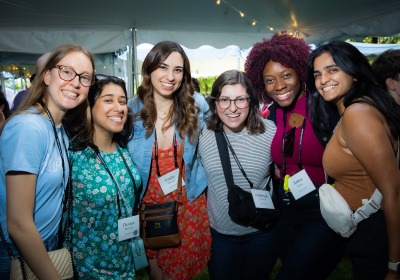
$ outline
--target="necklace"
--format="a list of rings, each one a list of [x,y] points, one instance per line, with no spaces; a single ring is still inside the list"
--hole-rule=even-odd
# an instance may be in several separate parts
[[[158,110],[158,112],[157,117],[162,120],[165,120],[167,118],[168,114],[168,110],[166,111]]]
[[[171,104],[170,103],[166,109],[160,109],[158,108],[157,110],[158,114],[157,112],[157,117],[162,120],[165,120],[169,115],[169,113],[171,109],[172,103]]]

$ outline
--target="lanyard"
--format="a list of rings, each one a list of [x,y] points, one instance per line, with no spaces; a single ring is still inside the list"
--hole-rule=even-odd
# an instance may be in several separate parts
[[[158,147],[157,134],[155,130],[155,155],[156,169],[158,177],[160,177],[161,176],[159,168],[158,157]],[[175,132],[173,138],[174,154],[174,158],[175,168],[179,168],[177,161],[177,145]],[[182,150],[181,153],[183,152]]]
[[[58,137],[54,120],[50,112],[47,108],[44,109],[52,125],[55,138],[58,149],[62,160],[63,178],[63,183],[65,179],[65,167],[64,158],[60,141]],[[66,150],[66,145],[64,139],[64,138],[61,133],[62,143],[65,151],[66,159],[67,157],[67,162],[69,162],[67,148]]]
[[[284,125],[282,141],[282,149],[283,165],[282,167],[283,171],[283,175],[286,175],[286,156],[284,151],[285,141],[286,127],[287,117],[287,113],[283,112],[283,119]],[[306,123],[306,119],[304,116],[304,118],[301,131],[300,134],[299,146],[298,153],[298,159],[297,164],[301,171],[302,168],[301,159],[303,136],[304,132]]]
[[[97,157],[105,168],[107,172],[110,176],[114,184],[117,191],[117,201],[118,217],[121,219],[122,215],[120,207],[120,195],[122,198],[126,211],[129,212],[125,198],[122,193],[117,182],[117,181],[101,155],[98,149],[94,149],[95,152]],[[125,165],[127,169],[133,183],[134,187],[135,194],[135,198],[134,209],[132,209],[132,214],[133,216],[135,211],[136,206],[137,196],[137,187],[134,178],[126,161],[117,144],[117,150]]]

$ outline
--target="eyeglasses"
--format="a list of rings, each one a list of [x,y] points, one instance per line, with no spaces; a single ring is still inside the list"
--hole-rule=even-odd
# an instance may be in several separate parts
[[[250,98],[247,98],[241,97],[234,99],[230,99],[225,97],[221,97],[216,100],[218,104],[221,109],[227,109],[231,106],[231,102],[234,102],[235,106],[240,109],[244,109],[248,107]]]
[[[77,76],[79,77],[79,81],[82,86],[86,87],[90,87],[94,82],[94,77],[93,75],[84,73],[78,74],[75,70],[68,66],[60,65],[56,65],[55,68],[58,68],[58,73],[60,78],[65,81],[71,81]]]
[[[292,157],[294,148],[294,144],[296,127],[294,127],[292,128],[284,134],[283,139],[283,152],[284,156]]]

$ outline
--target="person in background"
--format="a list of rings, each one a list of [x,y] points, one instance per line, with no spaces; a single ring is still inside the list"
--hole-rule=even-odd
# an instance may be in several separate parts
[[[126,147],[133,128],[132,115],[127,105],[127,93],[124,80],[114,77],[107,77],[97,81],[90,87],[88,98],[88,120],[74,124],[81,127],[79,135],[71,135],[74,139],[70,153],[71,173],[73,201],[72,202],[70,230],[71,236],[66,238],[66,242],[72,249],[74,262],[78,277],[84,279],[135,279],[135,271],[131,249],[131,239],[120,240],[118,221],[122,219],[133,217],[134,205],[141,182],[139,171],[132,162]]]
[[[323,158],[323,165],[328,175],[334,179],[335,188],[343,197],[353,211],[362,206],[364,200],[369,200],[377,187],[383,197],[381,209],[358,224],[358,229],[345,242],[346,251],[352,262],[354,279],[400,279],[400,272],[399,268],[400,256],[400,179],[399,163],[395,157],[398,152],[400,131],[400,106],[394,100],[392,96],[377,83],[368,60],[357,48],[348,43],[340,41],[326,42],[312,52],[308,66],[308,76],[307,87],[310,92],[310,103],[311,121],[321,129],[330,131],[329,114],[334,109],[329,105],[334,104],[337,111],[341,116],[341,120],[338,124],[333,135],[326,148]]]
[[[35,275],[40,279],[61,279],[46,251],[57,250],[59,228],[63,207],[63,200],[69,174],[69,167],[67,153],[69,141],[66,131],[68,125],[64,122],[71,116],[79,116],[81,119],[85,111],[85,103],[89,88],[94,80],[94,60],[91,53],[79,46],[67,44],[56,48],[50,55],[43,69],[30,89],[30,93],[17,110],[7,121],[1,132],[0,143],[0,217],[1,227],[5,240],[15,256],[22,256]],[[9,279],[11,258],[2,241],[0,245],[0,279]]]
[[[272,162],[270,146],[277,127],[271,120],[262,120],[258,113],[258,100],[253,90],[251,83],[243,73],[236,70],[230,70],[221,74],[216,80],[213,85],[210,97],[210,116],[206,122],[207,126],[202,131],[200,135],[198,153],[205,170],[208,179],[207,204],[212,236],[211,259],[208,266],[208,271],[211,279],[268,279],[276,260],[276,245],[275,238],[270,239],[271,231],[263,231],[237,224],[231,220],[228,214],[229,203],[227,198],[228,189],[221,163],[220,155],[214,132],[222,130],[231,144],[241,165],[255,189],[265,189],[271,175],[269,166]],[[244,189],[250,192],[249,184],[241,172],[232,154],[230,156],[234,183]]]
[[[196,78],[192,77],[192,79],[194,90],[195,92],[200,93],[200,81]]]
[[[135,164],[140,170],[143,183],[142,201],[148,203],[159,203],[177,200],[182,201],[178,208],[178,224],[181,237],[181,246],[156,250],[146,249],[149,262],[151,279],[177,279],[182,280],[189,279],[205,269],[210,256],[210,249],[211,239],[204,192],[207,185],[207,180],[201,163],[197,160],[196,151],[199,132],[204,123],[205,112],[199,108],[209,108],[202,94],[194,94],[191,76],[189,60],[181,46],[174,42],[164,41],[156,44],[145,58],[142,68],[143,81],[138,90],[138,95],[129,101],[128,105],[135,115],[133,136],[128,145],[128,149]],[[171,173],[178,168],[182,168],[182,177],[185,184],[182,188],[182,196],[178,197],[177,190],[164,194],[157,177]],[[180,166],[181,162],[176,162],[182,152],[184,164]],[[180,150],[180,141],[184,141],[184,151]]]
[[[36,76],[41,74],[40,73],[44,67],[48,58],[49,58],[50,53],[46,53],[42,55],[36,60],[35,67],[35,73],[31,75],[30,82],[32,84]],[[14,113],[17,109],[18,107],[26,96],[28,92],[29,89],[25,89],[17,93],[13,100],[13,103],[11,108],[11,112]]]
[[[11,114],[9,107],[8,101],[7,100],[3,92],[1,90],[0,92],[0,129]]]
[[[322,164],[322,157],[325,145],[331,136],[332,130],[321,133],[312,127],[307,109],[307,92],[305,87],[307,64],[310,53],[310,47],[302,40],[286,34],[276,34],[270,39],[266,39],[253,45],[245,63],[245,72],[252,83],[261,100],[274,103],[269,107],[270,113],[268,117],[276,123],[277,130],[272,143],[271,152],[273,160],[277,168],[277,175],[280,179],[278,192],[282,214],[274,230],[278,231],[280,256],[282,264],[276,279],[325,279],[335,267],[342,255],[340,238],[328,227],[320,212],[318,188],[326,181]],[[299,181],[304,182],[301,188],[294,183]],[[333,116],[332,121],[336,123],[338,116]]]
[[[372,69],[377,80],[380,85],[387,89],[387,90],[393,97],[398,104],[400,104],[400,49],[390,49],[385,51],[381,54],[374,60],[372,65]]]

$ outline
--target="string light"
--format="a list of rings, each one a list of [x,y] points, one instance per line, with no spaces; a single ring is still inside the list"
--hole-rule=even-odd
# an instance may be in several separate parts
[[[231,9],[237,12],[241,18],[246,18],[248,21],[252,26],[256,26],[258,22],[257,20],[251,17],[247,14],[246,14],[242,11],[238,9],[229,3],[225,0],[216,0],[216,4],[219,5],[222,3]],[[288,33],[291,35],[297,37],[301,37],[305,35],[302,33],[296,30],[296,31]],[[270,31],[274,31],[274,27],[272,26],[267,25],[266,28],[270,30]],[[287,31],[284,32],[287,33]]]

